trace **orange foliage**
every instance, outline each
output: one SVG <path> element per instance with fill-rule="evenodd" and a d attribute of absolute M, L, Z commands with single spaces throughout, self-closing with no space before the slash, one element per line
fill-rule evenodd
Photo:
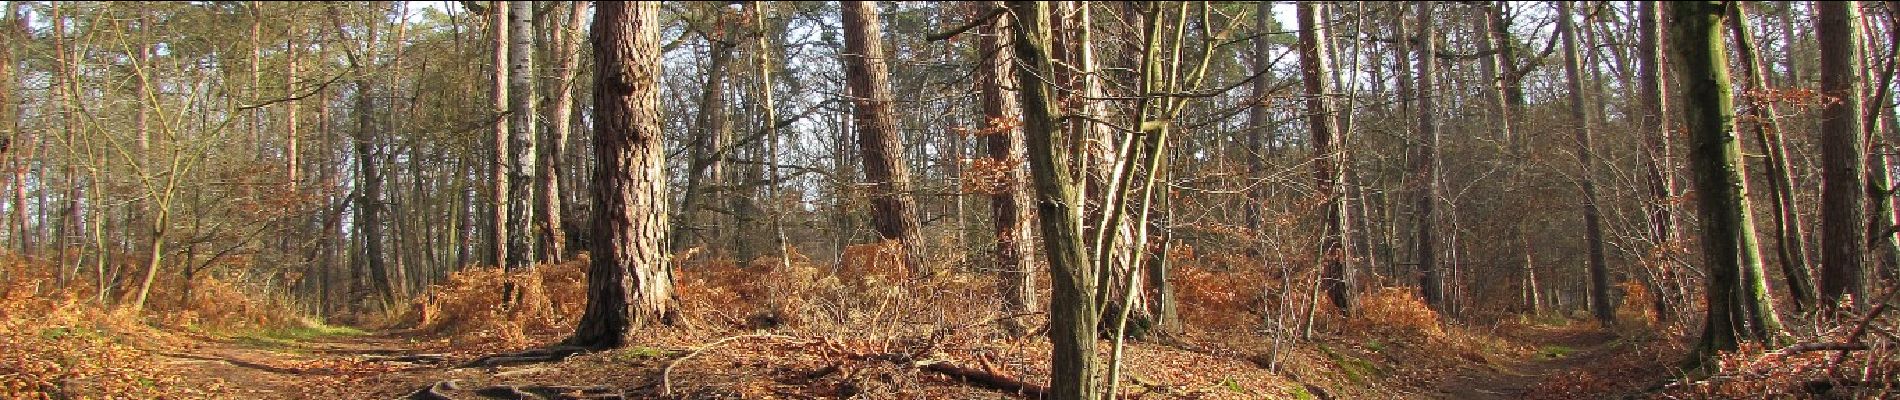
<path fill-rule="evenodd" d="M 412 319 L 418 329 L 447 336 L 453 345 L 464 346 L 524 347 L 551 342 L 572 331 L 586 303 L 585 271 L 588 260 L 584 255 L 567 262 L 556 264 L 544 264 L 525 272 L 509 273 L 495 267 L 471 268 L 450 274 L 444 282 L 434 286 L 414 301 Z M 503 302 L 504 284 L 510 284 L 520 292 L 519 302 L 511 306 Z"/>
<path fill-rule="evenodd" d="M 1400 287 L 1383 287 L 1361 296 L 1353 316 L 1346 321 L 1347 328 L 1352 331 L 1388 335 L 1400 335 L 1421 336 L 1431 338 L 1443 338 L 1445 334 L 1441 326 L 1440 316 L 1426 304 L 1412 288 Z"/>

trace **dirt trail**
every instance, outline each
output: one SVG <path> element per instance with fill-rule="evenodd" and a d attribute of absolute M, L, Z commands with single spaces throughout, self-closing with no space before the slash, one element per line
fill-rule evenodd
<path fill-rule="evenodd" d="M 1540 344 L 1535 353 L 1524 359 L 1514 359 L 1498 364 L 1474 365 L 1463 366 L 1456 374 L 1439 382 L 1436 395 L 1440 398 L 1465 400 L 1520 399 L 1545 379 L 1567 371 L 1582 369 L 1601 359 L 1615 354 L 1617 348 L 1614 335 L 1604 332 L 1550 332 L 1534 342 Z"/>
<path fill-rule="evenodd" d="M 156 352 L 159 361 L 168 369 L 179 372 L 187 384 L 200 389 L 227 394 L 236 398 L 272 399 L 324 398 L 355 393 L 352 382 L 369 377 L 388 378 L 412 377 L 419 379 L 452 366 L 451 361 L 427 351 L 396 334 L 374 334 L 370 335 L 324 337 L 301 340 L 278 340 L 233 339 L 201 337 L 173 348 Z"/>

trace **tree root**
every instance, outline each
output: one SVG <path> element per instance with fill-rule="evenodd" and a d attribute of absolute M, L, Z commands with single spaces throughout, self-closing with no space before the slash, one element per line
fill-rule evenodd
<path fill-rule="evenodd" d="M 503 399 L 511 400 L 548 399 L 603 400 L 628 398 L 624 392 L 610 387 L 600 386 L 587 387 L 539 385 L 498 385 L 472 389 L 464 389 L 456 380 L 438 382 L 410 393 L 400 398 L 406 400 L 453 400 L 462 398 Z"/>
<path fill-rule="evenodd" d="M 593 350 L 586 347 L 570 346 L 556 346 L 542 349 L 534 349 L 513 353 L 506 353 L 482 357 L 461 365 L 462 368 L 487 368 L 511 365 L 552 362 L 558 362 L 575 355 L 591 351 Z"/>
<path fill-rule="evenodd" d="M 1044 398 L 1047 394 L 1047 388 L 1042 385 L 1023 381 L 1015 377 L 995 373 L 991 371 L 960 366 L 946 362 L 939 361 L 922 363 L 921 369 L 954 378 L 978 387 L 1018 394 L 1028 398 Z"/>

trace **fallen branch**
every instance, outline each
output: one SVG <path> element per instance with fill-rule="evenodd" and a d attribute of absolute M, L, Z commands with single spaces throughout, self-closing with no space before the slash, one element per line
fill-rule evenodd
<path fill-rule="evenodd" d="M 726 337 L 701 346 L 686 354 L 669 362 L 662 371 L 661 378 L 662 396 L 671 398 L 673 394 L 670 379 L 671 372 L 677 365 L 686 360 L 697 356 L 706 351 L 727 343 L 743 339 L 756 338 L 788 339 L 795 340 L 798 338 L 789 336 L 770 334 L 747 334 Z"/>
<path fill-rule="evenodd" d="M 944 361 L 922 362 L 922 370 L 938 373 L 954 378 L 958 378 L 975 386 L 1018 394 L 1030 398 L 1045 398 L 1047 393 L 1047 388 L 1041 385 L 1025 382 L 1017 378 L 984 370 L 959 366 Z"/>

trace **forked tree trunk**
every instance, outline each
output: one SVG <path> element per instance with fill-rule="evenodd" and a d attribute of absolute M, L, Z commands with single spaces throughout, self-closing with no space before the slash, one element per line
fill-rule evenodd
<path fill-rule="evenodd" d="M 871 216 L 875 229 L 884 240 L 896 240 L 902 248 L 902 259 L 907 270 L 916 274 L 929 274 L 924 265 L 924 246 L 916 205 L 912 196 L 909 166 L 902 159 L 903 149 L 892 109 L 893 99 L 882 41 L 883 33 L 876 4 L 865 1 L 846 1 L 842 3 L 844 30 L 844 58 L 846 82 L 853 94 L 852 101 L 864 176 L 870 185 Z"/>
<path fill-rule="evenodd" d="M 1322 26 L 1320 5 L 1302 2 L 1298 5 L 1296 14 L 1299 26 L 1299 53 L 1304 85 L 1307 94 L 1306 111 L 1314 148 L 1314 173 L 1319 186 L 1317 195 L 1325 199 L 1324 214 L 1325 222 L 1319 255 L 1323 285 L 1329 299 L 1335 307 L 1343 311 L 1349 311 L 1353 302 L 1353 278 L 1347 260 L 1350 254 L 1345 247 L 1346 214 L 1344 209 L 1345 197 L 1341 189 L 1344 151 L 1337 142 L 1341 136 L 1337 129 L 1334 108 L 1328 93 L 1332 85 L 1330 40 L 1326 37 L 1328 31 Z"/>
<path fill-rule="evenodd" d="M 592 43 L 595 55 L 594 126 L 593 147 L 597 162 L 591 194 L 597 209 L 591 227 L 588 304 L 574 334 L 565 344 L 595 348 L 611 348 L 626 345 L 631 329 L 674 323 L 671 270 L 665 237 L 667 233 L 667 182 L 657 83 L 660 72 L 659 30 L 662 25 L 657 2 L 599 2 L 594 20 Z"/>
<path fill-rule="evenodd" d="M 1021 86 L 1019 92 L 1031 174 L 1034 182 L 1043 247 L 1048 260 L 1052 288 L 1050 304 L 1048 333 L 1051 347 L 1049 398 L 1053 400 L 1092 400 L 1098 397 L 1096 383 L 1097 359 L 1095 343 L 1098 314 L 1095 299 L 1096 274 L 1084 245 L 1079 198 L 1071 172 L 1069 153 L 1054 102 L 1054 90 L 1047 78 L 1056 75 L 1049 51 L 1052 40 L 1050 13 L 1045 2 L 1014 1 L 1009 3 L 1014 20 L 1014 47 L 1017 59 L 1015 77 Z"/>
<path fill-rule="evenodd" d="M 1801 220 L 1785 144 L 1780 129 L 1779 116 L 1770 100 L 1749 100 L 1745 108 L 1748 113 L 1753 133 L 1764 149 L 1768 191 L 1773 198 L 1771 211 L 1777 228 L 1778 260 L 1796 310 L 1806 310 L 1816 302 L 1808 261 L 1804 228 Z M 1736 45 L 1746 90 L 1761 91 L 1766 89 L 1766 80 L 1748 24 L 1747 2 L 1731 3 L 1727 24 Z"/>

